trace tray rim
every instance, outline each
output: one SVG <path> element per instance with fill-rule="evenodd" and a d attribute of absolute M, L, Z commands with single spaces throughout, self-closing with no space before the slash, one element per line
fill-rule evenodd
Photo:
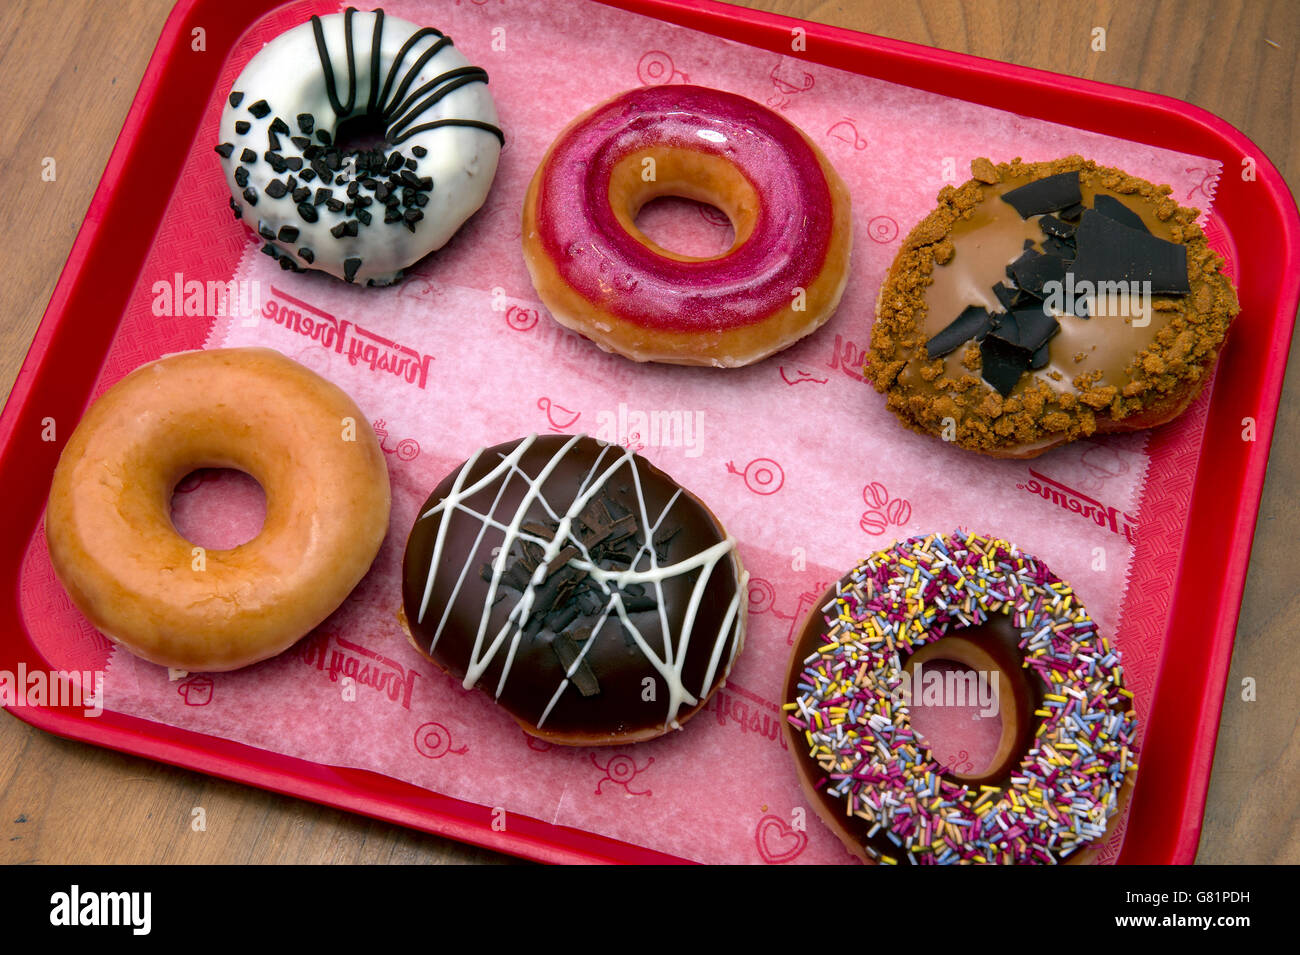
<path fill-rule="evenodd" d="M 59 735 L 378 818 L 485 847 L 543 861 L 685 861 L 591 833 L 538 822 L 539 831 L 494 832 L 487 824 L 485 807 L 459 801 L 380 774 L 311 763 L 189 730 L 108 711 L 94 720 L 55 707 L 13 707 L 10 712 L 31 725 Z M 1300 216 L 1279 172 L 1247 136 L 1207 110 L 1170 97 L 1033 69 L 706 0 L 598 0 L 604 4 L 732 39 L 783 30 L 783 40 L 794 25 L 830 45 L 881 54 L 896 69 L 924 67 L 925 83 L 903 81 L 867 67 L 852 71 L 955 98 L 992 105 L 974 94 L 975 84 L 963 87 L 970 95 L 935 89 L 947 77 L 969 74 L 996 85 L 1020 86 L 1176 116 L 1225 148 L 1219 158 L 1203 150 L 1186 150 L 1218 159 L 1256 157 L 1258 182 L 1281 222 L 1279 260 L 1290 265 L 1291 287 L 1282 291 L 1272 329 L 1286 332 L 1288 348 L 1300 294 Z M 1286 347 L 1271 361 L 1257 391 L 1258 447 L 1246 459 L 1228 538 L 1231 543 L 1212 622 L 1214 652 L 1205 668 L 1201 731 L 1185 773 L 1192 785 L 1165 861 L 1191 862 L 1195 855 L 1221 711 L 1227 672 L 1286 364 Z M 185 39 L 184 26 L 194 12 L 217 4 L 218 0 L 180 0 L 168 17 L 64 267 L 0 418 L 0 449 L 7 449 L 51 337 L 64 320 L 67 300 L 87 262 L 89 249 L 103 230 L 119 174 L 127 164 L 134 137 L 152 105 L 166 64 Z M 326 780 L 323 775 L 371 777 L 383 781 L 389 799 L 377 807 L 364 791 Z M 1195 513 L 1206 452 L 1202 445 L 1189 513 Z M 1163 653 L 1152 701 L 1171 672 L 1169 654 Z M 239 32 L 282 3 L 257 1 L 257 9 Z M 1174 595 L 1184 588 L 1184 560 L 1174 574 Z M 17 601 L 17 574 L 2 609 Z M 1142 142 L 1154 140 L 1105 130 L 1105 134 Z M 771 44 L 739 39 L 745 44 L 771 50 Z M 31 533 L 16 535 L 25 551 Z M 1175 597 L 1169 630 L 1173 631 L 1178 601 Z M 1059 121 L 1029 109 L 1021 114 Z M 28 527 L 40 526 L 37 513 Z"/>

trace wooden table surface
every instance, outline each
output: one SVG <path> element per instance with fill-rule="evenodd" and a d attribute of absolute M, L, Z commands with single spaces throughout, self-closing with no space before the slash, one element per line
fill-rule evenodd
<path fill-rule="evenodd" d="M 951 0 L 751 0 L 751 5 L 867 32 L 1174 96 L 1206 108 L 1244 131 L 1279 168 L 1295 194 L 1300 183 L 1300 56 L 1300 5 L 1292 0 L 1205 0 L 1177 3 L 1014 0 L 962 3 Z M 0 717 L 0 863 L 211 863 L 496 862 L 508 858 L 421 833 L 48 735 L 6 714 Z M 7 260 L 17 268 L 0 287 L 0 394 L 7 396 L 35 332 L 171 6 L 171 0 L 4 0 L 0 5 L 0 87 L 8 91 L 0 126 L 0 217 L 11 240 Z M 1293 547 L 1300 454 L 1299 362 L 1288 376 L 1278 420 L 1227 688 L 1198 859 L 1206 863 L 1300 863 L 1300 724 L 1293 681 L 1300 677 L 1300 591 Z M 1106 28 L 1106 52 L 1090 49 L 1094 27 Z M 191 830 L 192 808 L 206 812 L 206 832 Z M 57 180 L 42 180 L 44 157 L 55 157 Z M 1256 680 L 1257 700 L 1242 700 L 1243 679 Z"/>

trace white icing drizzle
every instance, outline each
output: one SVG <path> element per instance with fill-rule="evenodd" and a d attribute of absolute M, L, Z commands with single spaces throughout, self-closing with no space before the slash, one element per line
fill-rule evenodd
<path fill-rule="evenodd" d="M 419 520 L 446 513 L 439 523 L 416 623 L 423 623 L 442 558 L 451 515 L 455 510 L 478 519 L 482 525 L 468 554 L 475 554 L 489 528 L 502 533 L 463 685 L 473 689 L 504 647 L 508 647 L 494 695 L 499 699 L 505 687 L 539 587 L 546 580 L 546 566 L 568 545 L 580 551 L 567 565 L 584 572 L 605 591 L 607 604 L 536 724 L 541 729 L 610 617 L 616 617 L 668 688 L 665 728 L 678 728 L 677 716 L 683 705 L 694 706 L 707 695 L 722 662 L 722 651 L 733 631 L 734 639 L 723 670 L 724 679 L 743 644 L 745 623 L 742 604 L 749 575 L 742 570 L 719 631 L 714 635 L 709 667 L 697 694 L 685 686 L 683 671 L 699 607 L 715 567 L 736 550 L 736 540 L 729 535 L 710 547 L 675 563 L 659 566 L 653 543 L 658 529 L 683 494 L 680 486 L 652 522 L 648 513 L 635 452 L 623 448 L 614 462 L 599 470 L 611 445 L 604 445 L 582 481 L 570 505 L 560 515 L 542 493 L 542 487 L 567 453 L 585 436 L 572 436 L 556 451 L 535 478 L 525 473 L 517 465 L 539 437 L 534 433 L 520 442 L 485 475 L 467 488 L 466 479 L 485 449 L 478 450 L 459 468 L 447 497 L 421 514 Z M 644 539 L 626 570 L 607 570 L 596 565 L 583 542 L 570 532 L 574 521 L 611 478 L 625 468 L 631 471 Z M 497 633 L 487 640 L 489 622 L 511 551 L 519 540 L 541 545 L 544 553 L 530 581 Z M 665 651 L 661 659 L 626 613 L 619 591 L 631 584 L 653 585 Z M 663 582 L 699 569 L 675 645 L 663 594 Z M 541 538 L 520 529 L 533 503 L 540 503 L 557 526 L 550 539 Z M 498 519 L 496 512 L 509 482 L 517 476 L 529 486 L 509 520 Z M 428 649 L 432 652 L 449 620 L 450 610 L 472 565 L 468 559 L 460 571 Z M 501 484 L 487 514 L 471 509 L 463 503 L 498 480 Z M 650 566 L 637 569 L 645 558 Z"/>

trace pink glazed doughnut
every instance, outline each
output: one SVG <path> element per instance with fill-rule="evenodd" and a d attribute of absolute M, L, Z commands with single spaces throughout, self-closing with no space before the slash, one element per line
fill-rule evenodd
<path fill-rule="evenodd" d="M 822 325 L 837 308 L 847 279 L 852 237 L 849 190 L 818 148 L 806 135 L 771 110 L 735 94 L 698 87 L 676 85 L 635 89 L 592 109 L 569 125 L 548 149 L 529 187 L 523 214 L 524 255 L 538 294 L 557 321 L 595 341 L 601 347 L 634 360 L 729 367 L 748 365 L 790 345 Z M 736 238 L 732 247 L 719 257 L 702 258 L 676 254 L 653 243 L 634 223 L 643 205 L 659 196 L 678 196 L 714 205 L 730 218 Z"/>

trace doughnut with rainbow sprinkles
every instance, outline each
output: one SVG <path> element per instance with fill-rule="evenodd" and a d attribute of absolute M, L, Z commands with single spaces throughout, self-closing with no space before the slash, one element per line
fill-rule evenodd
<path fill-rule="evenodd" d="M 1137 722 L 1118 653 L 1066 584 L 1039 561 L 1006 541 L 960 532 L 907 539 L 867 558 L 832 587 L 820 609 L 807 621 L 794 649 L 786 681 L 787 730 L 802 782 L 819 816 L 859 859 L 891 864 L 1088 862 L 1118 816 L 1135 778 Z M 991 767 L 964 775 L 941 762 L 912 727 L 907 673 L 922 656 L 993 669 L 1012 696 L 1001 708 L 1002 738 Z"/>

